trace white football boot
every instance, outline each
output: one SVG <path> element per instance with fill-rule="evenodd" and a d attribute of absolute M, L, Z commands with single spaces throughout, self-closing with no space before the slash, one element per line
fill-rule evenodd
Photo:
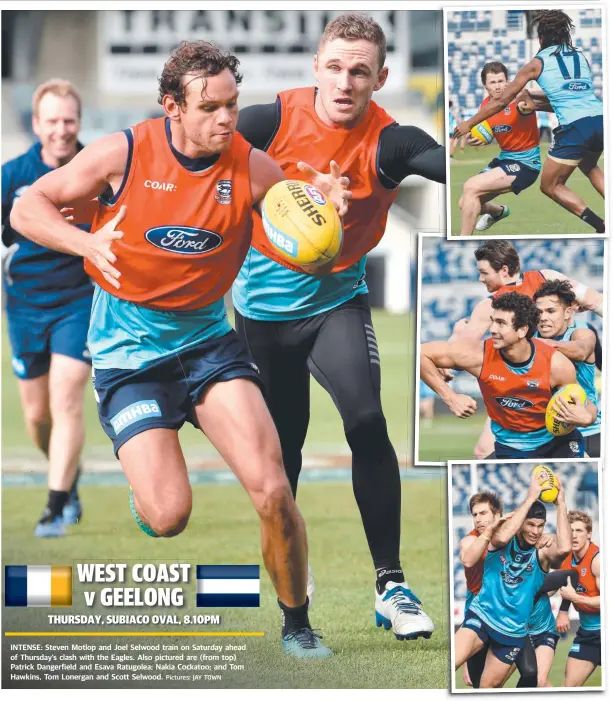
<path fill-rule="evenodd" d="M 489 214 L 484 214 L 479 218 L 475 227 L 475 231 L 484 231 L 492 227 L 496 223 L 510 215 L 510 208 L 506 205 L 502 205 L 503 209 L 500 215 L 496 216 L 496 217 Z"/>
<path fill-rule="evenodd" d="M 380 595 L 376 589 L 375 601 L 376 623 L 377 627 L 383 626 L 385 630 L 391 629 L 398 640 L 414 640 L 420 637 L 430 638 L 434 629 L 433 622 L 423 609 L 419 600 L 408 587 L 407 582 L 398 583 L 393 581 L 387 583 L 384 593 Z"/>
<path fill-rule="evenodd" d="M 308 563 L 307 591 L 307 594 L 309 602 L 309 611 L 313 610 L 313 606 L 315 594 L 315 588 L 316 590 L 315 582 L 310 563 Z"/>

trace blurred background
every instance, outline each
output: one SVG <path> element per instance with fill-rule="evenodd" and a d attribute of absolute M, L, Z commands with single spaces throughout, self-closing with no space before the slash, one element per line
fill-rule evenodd
<path fill-rule="evenodd" d="M 474 527 L 469 508 L 470 497 L 477 492 L 492 491 L 502 499 L 505 514 L 518 507 L 526 498 L 533 469 L 540 463 L 491 463 L 449 464 L 451 473 L 449 499 L 450 505 L 450 544 L 452 556 L 450 567 L 452 582 L 452 621 L 456 630 L 464 619 L 464 609 L 466 593 L 466 582 L 463 567 L 459 558 L 459 543 Z M 567 510 L 581 510 L 587 512 L 593 521 L 592 543 L 601 544 L 599 517 L 599 486 L 598 463 L 593 461 L 577 462 L 544 463 L 560 477 L 565 490 Z M 571 621 L 571 631 L 560 640 L 549 679 L 556 686 L 562 686 L 566 656 L 578 626 L 578 615 L 572 604 L 569 614 Z M 555 533 L 556 521 L 556 510 L 554 505 L 547 505 L 547 522 L 545 528 L 545 533 Z M 598 687 L 601 683 L 601 671 L 598 667 L 586 685 Z M 552 610 L 556 616 L 562 599 L 556 595 L 551 598 Z M 456 688 L 466 688 L 462 681 L 462 669 L 456 673 Z M 516 672 L 506 686 L 515 687 L 517 676 Z"/>
<path fill-rule="evenodd" d="M 540 49 L 536 31 L 531 25 L 530 18 L 534 10 L 446 10 L 448 67 L 447 103 L 457 118 L 465 120 L 475 115 L 487 94 L 480 80 L 480 72 L 484 64 L 490 61 L 500 61 L 508 67 L 510 81 L 514 78 L 518 70 L 535 56 Z M 536 183 L 520 195 L 521 211 L 517 208 L 515 215 L 496 225 L 495 234 L 517 235 L 526 234 L 593 233 L 592 229 L 541 194 Z M 572 36 L 574 45 L 584 53 L 591 67 L 596 95 L 603 101 L 603 63 L 602 10 L 598 8 L 582 9 L 563 7 L 564 12 L 570 16 L 575 26 Z M 456 144 L 450 172 L 451 177 L 450 188 L 451 206 L 449 216 L 450 233 L 460 232 L 460 211 L 457 204 L 465 181 L 485 167 L 490 160 L 497 156 L 499 150 L 494 140 L 492 145 L 477 148 L 466 144 L 464 139 Z M 575 171 L 569 180 L 569 186 L 580 194 L 598 213 L 603 209 L 602 200 L 583 175 Z M 552 131 L 559 125 L 554 113 L 538 112 L 537 116 L 541 140 L 541 154 L 543 161 L 552 139 Z M 517 207 L 518 201 L 515 195 L 507 194 L 495 199 L 499 203 Z M 535 81 L 530 82 L 528 88 L 540 89 Z M 454 122 L 450 114 L 450 125 Z"/>
<path fill-rule="evenodd" d="M 461 319 L 469 316 L 476 305 L 489 295 L 485 286 L 479 282 L 474 252 L 479 245 L 479 241 L 450 241 L 434 236 L 424 236 L 418 274 L 421 282 L 419 343 L 448 339 L 452 335 L 454 324 Z M 475 397 L 478 404 L 477 413 L 468 419 L 457 419 L 436 395 L 434 399 L 434 416 L 430 419 L 419 419 L 419 462 L 437 462 L 452 459 L 470 459 L 474 457 L 473 449 L 483 427 L 486 414 L 476 378 L 465 372 L 457 372 L 452 384 L 454 391 Z M 558 239 L 540 240 L 518 240 L 511 241 L 519 253 L 522 271 L 553 269 L 596 290 L 603 291 L 604 261 L 604 242 L 600 240 Z M 593 325 L 602 339 L 602 318 L 591 312 L 583 312 L 577 317 Z M 421 383 L 422 399 L 433 396 L 428 387 Z M 597 370 L 597 389 L 602 381 Z M 440 440 L 449 436 L 449 441 Z"/>

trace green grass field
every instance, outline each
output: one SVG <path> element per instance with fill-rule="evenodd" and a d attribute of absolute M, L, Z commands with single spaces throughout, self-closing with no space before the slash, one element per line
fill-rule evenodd
<path fill-rule="evenodd" d="M 373 323 L 377 334 L 382 368 L 382 399 L 391 439 L 399 454 L 412 454 L 414 373 L 413 366 L 413 318 L 408 315 L 392 315 L 382 311 L 373 310 Z M 4 327 L 2 336 L 2 445 L 4 458 L 21 457 L 36 457 L 37 453 L 31 445 L 27 436 L 21 412 L 16 379 L 12 373 L 10 348 Z M 334 454 L 348 451 L 339 415 L 329 395 L 312 379 L 311 418 L 305 452 Z M 86 395 L 86 425 L 87 437 L 85 456 L 113 459 L 111 444 L 100 427 L 92 391 L 88 388 Z M 181 430 L 181 441 L 187 453 L 195 453 L 208 447 L 206 439 L 189 424 Z"/>
<path fill-rule="evenodd" d="M 508 205 L 511 209 L 511 215 L 487 231 L 485 235 L 507 235 L 540 234 L 544 235 L 594 233 L 592 228 L 542 194 L 538 179 L 533 185 L 516 196 L 512 192 L 496 198 L 495 202 Z M 451 235 L 458 235 L 461 227 L 461 213 L 458 204 L 465 181 L 483 169 L 500 152 L 496 145 L 479 147 L 467 146 L 464 153 L 457 149 L 451 163 L 450 173 L 451 185 L 450 197 L 451 211 Z M 604 203 L 601 197 L 593 188 L 586 177 L 577 169 L 568 180 L 568 186 L 582 197 L 590 208 L 600 216 L 604 217 Z M 541 155 L 543 164 L 547 154 L 548 146 L 541 146 Z M 604 159 L 599 164 L 604 168 Z"/>
<path fill-rule="evenodd" d="M 558 644 L 552 668 L 549 676 L 549 680 L 554 687 L 561 687 L 564 679 L 564 672 L 566 661 L 570 647 L 575 635 L 569 635 L 565 640 L 561 640 Z M 587 681 L 584 687 L 598 687 L 602 685 L 602 670 L 599 666 Z M 464 684 L 462 670 L 461 668 L 455 672 L 455 679 L 456 689 L 465 689 L 469 688 Z M 518 672 L 514 672 L 504 688 L 515 688 L 519 677 Z"/>
<path fill-rule="evenodd" d="M 262 568 L 262 604 L 260 610 L 224 610 L 223 630 L 264 631 L 264 639 L 249 639 L 245 671 L 226 675 L 222 683 L 210 682 L 211 686 L 258 688 L 447 688 L 449 683 L 449 662 L 446 483 L 444 472 L 437 476 L 402 480 L 403 532 L 401 557 L 410 583 L 436 624 L 432 639 L 404 643 L 374 625 L 374 586 L 372 565 L 350 481 L 303 482 L 297 499 L 308 528 L 310 557 L 318 589 L 311 623 L 324 631 L 325 641 L 337 653 L 331 660 L 314 664 L 297 664 L 281 656 L 279 640 L 280 616 L 270 582 Z M 40 486 L 8 486 L 2 493 L 3 564 L 68 564 L 80 562 L 120 562 L 261 563 L 258 520 L 243 490 L 236 484 L 194 484 L 194 506 L 188 529 L 176 539 L 150 539 L 140 532 L 129 514 L 127 485 L 93 484 L 94 476 L 87 474 L 88 457 L 108 458 L 115 466 L 110 443 L 99 427 L 93 397 L 87 390 L 87 447 L 85 453 L 86 483 L 80 488 L 85 511 L 82 524 L 72 528 L 67 538 L 42 541 L 34 539 L 31 531 L 46 497 Z M 374 324 L 378 335 L 383 374 L 383 401 L 392 440 L 399 454 L 412 453 L 413 379 L 412 329 L 408 317 L 374 312 Z M 19 467 L 19 457 L 29 460 L 37 456 L 26 436 L 5 332 L 3 333 L 3 459 Z M 327 394 L 313 382 L 311 423 L 305 453 L 348 453 L 339 416 Z M 46 630 L 48 609 L 4 609 L 4 630 Z M 189 426 L 181 432 L 185 450 L 195 454 L 209 450 L 205 439 Z M 85 612 L 79 583 L 70 613 Z M 185 589 L 190 603 L 181 613 L 194 613 L 195 584 Z M 133 609 L 92 610 L 88 613 L 143 613 Z"/>
<path fill-rule="evenodd" d="M 485 413 L 479 413 L 467 419 L 458 419 L 450 413 L 446 406 L 442 406 L 438 411 L 430 427 L 420 421 L 419 448 L 419 462 L 445 462 L 452 459 L 461 460 L 474 458 L 473 450 L 485 423 Z"/>
<path fill-rule="evenodd" d="M 270 583 L 262 567 L 262 607 L 255 610 L 223 610 L 223 630 L 264 631 L 265 638 L 248 641 L 247 671 L 226 677 L 222 686 L 311 688 L 443 688 L 448 686 L 448 610 L 446 544 L 446 479 L 404 480 L 403 484 L 403 540 L 402 557 L 410 581 L 436 624 L 436 631 L 429 641 L 401 642 L 374 625 L 374 585 L 370 558 L 350 483 L 306 483 L 300 487 L 299 504 L 309 531 L 310 557 L 317 585 L 315 606 L 311 618 L 314 627 L 323 629 L 325 640 L 337 653 L 329 662 L 298 665 L 283 658 L 279 645 L 280 617 Z M 194 509 L 187 530 L 175 539 L 150 539 L 140 532 L 131 518 L 127 503 L 128 487 L 83 486 L 82 497 L 86 509 L 83 523 L 72 528 L 69 537 L 41 542 L 32 538 L 32 526 L 39 514 L 45 491 L 39 488 L 7 488 L 3 490 L 3 564 L 68 564 L 87 561 L 129 562 L 260 563 L 258 521 L 245 493 L 238 485 L 194 486 Z M 3 609 L 4 630 L 46 630 L 48 609 Z M 83 599 L 76 593 L 70 613 L 85 613 Z M 88 613 L 144 613 L 143 609 L 103 610 Z M 191 605 L 178 613 L 193 613 L 194 586 L 186 589 Z"/>

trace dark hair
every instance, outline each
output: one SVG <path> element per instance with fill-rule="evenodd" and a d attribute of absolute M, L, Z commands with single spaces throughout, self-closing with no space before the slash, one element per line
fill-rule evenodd
<path fill-rule="evenodd" d="M 226 68 L 230 70 L 239 86 L 242 80 L 242 75 L 238 72 L 239 60 L 233 55 L 206 41 L 198 40 L 196 41 L 183 41 L 174 49 L 164 66 L 159 82 L 159 94 L 158 101 L 161 105 L 164 95 L 171 95 L 177 104 L 181 106 L 185 105 L 185 86 L 183 82 L 184 76 L 204 77 L 218 75 Z"/>
<path fill-rule="evenodd" d="M 537 500 L 531 506 L 526 516 L 526 520 L 529 519 L 541 519 L 546 520 L 547 516 L 546 507 L 541 501 Z"/>
<path fill-rule="evenodd" d="M 572 306 L 576 300 L 576 296 L 572 288 L 571 282 L 567 280 L 554 279 L 556 280 L 549 280 L 542 284 L 540 288 L 535 293 L 533 297 L 534 302 L 541 297 L 550 296 L 557 296 L 566 307 Z"/>
<path fill-rule="evenodd" d="M 500 311 L 508 311 L 514 313 L 513 324 L 513 328 L 517 330 L 523 327 L 528 327 L 528 332 L 525 338 L 531 338 L 536 330 L 540 316 L 540 312 L 530 297 L 516 292 L 509 292 L 496 297 L 492 301 L 492 309 Z"/>
<path fill-rule="evenodd" d="M 509 271 L 509 275 L 516 275 L 520 270 L 520 260 L 517 252 L 514 246 L 508 241 L 491 239 L 485 242 L 478 247 L 474 254 L 477 261 L 485 260 L 489 262 L 493 269 L 498 272 L 506 265 Z"/>
<path fill-rule="evenodd" d="M 508 70 L 506 66 L 501 62 L 493 61 L 485 64 L 481 72 L 481 81 L 484 86 L 485 84 L 487 75 L 491 73 L 496 74 L 500 73 L 504 73 L 506 79 L 508 80 Z"/>
<path fill-rule="evenodd" d="M 480 492 L 475 494 L 470 498 L 469 507 L 471 514 L 475 505 L 481 503 L 488 503 L 493 513 L 496 514 L 502 514 L 503 508 L 502 500 L 494 492 Z"/>
<path fill-rule="evenodd" d="M 571 31 L 574 27 L 574 24 L 569 16 L 561 10 L 536 10 L 533 14 L 531 23 L 533 27 L 536 24 L 538 36 L 542 50 L 551 46 L 558 46 L 558 49 L 553 53 L 557 54 L 565 47 L 576 50 L 572 43 Z"/>
<path fill-rule="evenodd" d="M 386 57 L 386 37 L 380 25 L 371 17 L 367 15 L 359 13 L 346 13 L 337 17 L 328 23 L 325 28 L 319 44 L 320 50 L 326 42 L 336 39 L 356 40 L 362 39 L 372 43 L 377 47 L 379 70 L 383 67 Z"/>

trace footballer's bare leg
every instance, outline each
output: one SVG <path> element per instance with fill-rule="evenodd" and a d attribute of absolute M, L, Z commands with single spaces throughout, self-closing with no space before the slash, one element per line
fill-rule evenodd
<path fill-rule="evenodd" d="M 37 448 L 48 458 L 51 429 L 51 415 L 49 405 L 49 374 L 47 374 L 31 379 L 18 379 L 18 386 L 26 428 L 29 436 Z"/>
<path fill-rule="evenodd" d="M 91 376 L 91 367 L 86 363 L 64 355 L 52 354 L 49 376 L 49 402 L 52 425 L 49 447 L 49 486 L 51 490 L 70 491 L 75 478 L 79 459 L 84 444 L 85 434 L 83 409 L 85 388 Z"/>
<path fill-rule="evenodd" d="M 456 670 L 466 662 L 471 657 L 482 649 L 484 644 L 475 631 L 465 627 L 460 627 L 456 632 L 454 638 L 455 662 L 454 662 Z"/>
<path fill-rule="evenodd" d="M 166 537 L 176 536 L 184 530 L 190 517 L 192 505 L 192 494 L 185 461 L 178 438 L 178 430 L 164 428 L 153 428 L 135 435 L 119 448 L 118 456 L 132 490 L 131 498 L 136 519 L 141 529 L 150 535 Z"/>
<path fill-rule="evenodd" d="M 547 645 L 541 645 L 536 648 L 536 654 L 538 673 L 538 687 L 544 688 L 553 686 L 552 685 L 548 678 L 550 672 L 552 667 L 555 655 L 555 650 Z"/>
<path fill-rule="evenodd" d="M 563 685 L 565 687 L 582 687 L 597 667 L 595 664 L 587 660 L 582 660 L 569 657 L 566 662 L 565 675 Z"/>
<path fill-rule="evenodd" d="M 511 665 L 502 662 L 496 657 L 491 649 L 489 649 L 487 654 L 486 661 L 480 684 L 480 689 L 491 688 L 497 688 L 503 683 L 507 676 Z"/>
<path fill-rule="evenodd" d="M 542 171 L 540 188 L 542 192 L 551 199 L 565 209 L 580 218 L 595 229 L 596 233 L 604 233 L 604 223 L 601 218 L 588 208 L 584 200 L 575 192 L 565 185 L 567 180 L 577 167 L 577 163 L 569 162 L 561 162 L 549 156 L 546 160 Z M 597 174 L 595 180 L 599 182 Z"/>
<path fill-rule="evenodd" d="M 199 425 L 233 471 L 247 492 L 260 518 L 262 550 L 264 563 L 276 591 L 283 615 L 282 644 L 285 653 L 296 657 L 321 658 L 331 655 L 331 650 L 321 643 L 319 635 L 313 632 L 308 618 L 307 581 L 307 543 L 305 526 L 297 507 L 283 466 L 280 443 L 277 432 L 260 389 L 253 381 L 242 377 L 223 382 L 219 382 L 206 389 L 200 401 L 194 408 Z"/>
<path fill-rule="evenodd" d="M 508 175 L 502 168 L 497 167 L 487 171 L 483 172 L 469 178 L 464 184 L 462 196 L 459 203 L 462 212 L 461 235 L 470 236 L 473 232 L 484 204 L 498 195 L 510 192 L 515 176 Z"/>
<path fill-rule="evenodd" d="M 598 162 L 603 152 L 590 152 L 583 158 L 579 164 L 580 169 L 600 195 L 604 198 L 604 171 L 598 166 Z"/>
<path fill-rule="evenodd" d="M 305 526 L 294 500 L 283 466 L 278 435 L 260 389 L 254 382 L 243 377 L 224 382 L 219 382 L 209 387 L 195 410 L 201 428 L 239 479 L 256 508 L 261 522 L 262 550 L 265 564 L 281 602 L 291 607 L 301 606 L 306 600 L 307 562 L 307 546 Z"/>

